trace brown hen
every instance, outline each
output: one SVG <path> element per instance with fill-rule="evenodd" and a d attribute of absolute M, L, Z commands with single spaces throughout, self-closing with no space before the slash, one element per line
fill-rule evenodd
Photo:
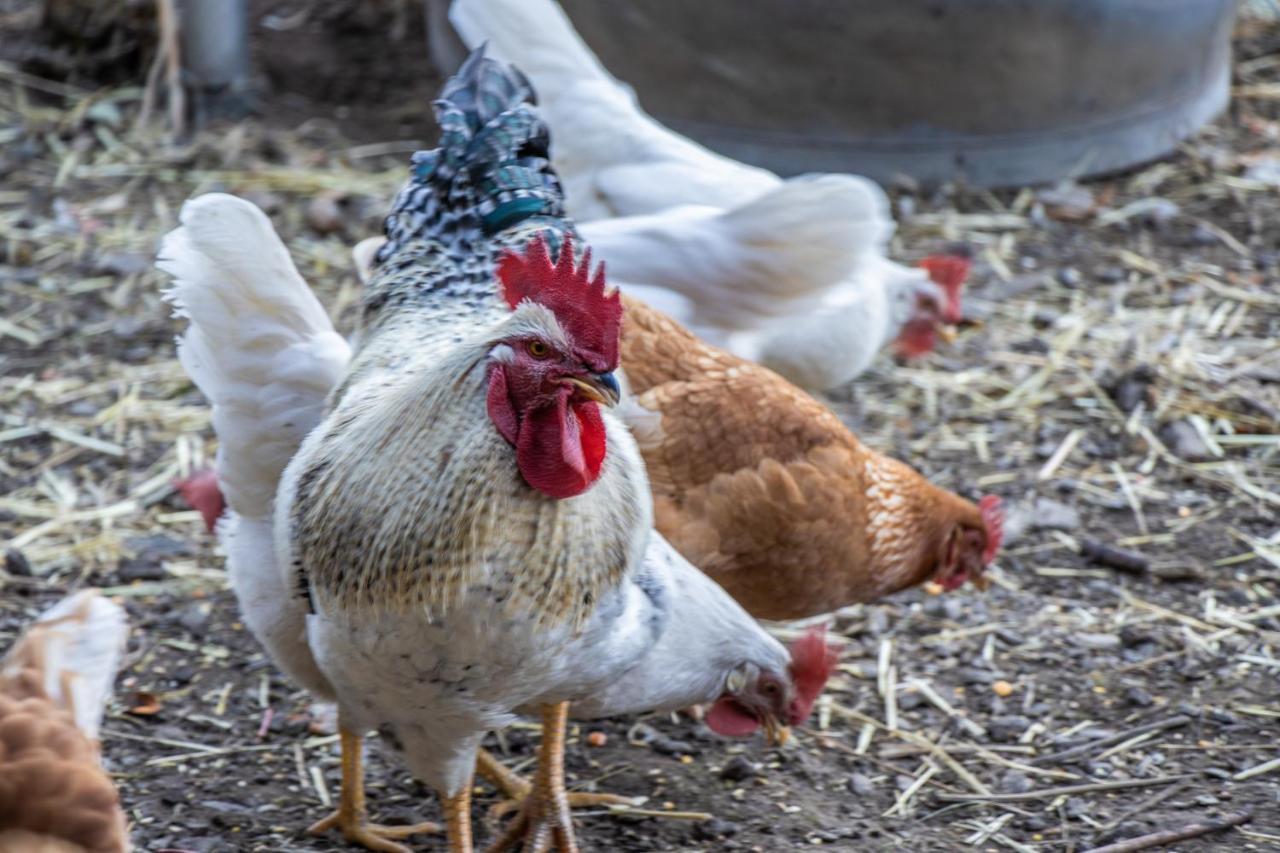
<path fill-rule="evenodd" d="M 654 499 L 655 526 L 685 557 L 715 579 L 756 618 L 798 619 L 874 599 L 929 581 L 951 590 L 970 580 L 985 586 L 982 573 L 1000 545 L 1002 518 L 997 497 L 988 496 L 977 505 L 929 482 L 909 466 L 865 447 L 827 407 L 766 368 L 705 344 L 669 317 L 626 295 L 622 358 L 632 400 L 624 415 L 643 453 Z"/>
<path fill-rule="evenodd" d="M 0 853 L 120 853 L 129 849 L 125 819 L 115 787 L 101 766 L 96 738 L 102 711 L 113 681 L 128 630 L 121 609 L 96 593 L 86 590 L 61 601 L 20 637 L 0 666 Z"/>

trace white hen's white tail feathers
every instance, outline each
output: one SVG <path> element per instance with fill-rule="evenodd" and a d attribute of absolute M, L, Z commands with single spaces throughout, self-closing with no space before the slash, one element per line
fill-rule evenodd
<path fill-rule="evenodd" d="M 93 590 L 85 590 L 63 599 L 48 610 L 18 639 L 0 664 L 0 690 L 7 692 L 37 693 L 73 715 L 77 726 L 90 740 L 96 742 L 101 723 L 125 649 L 128 633 L 127 619 L 122 608 Z"/>
<path fill-rule="evenodd" d="M 711 206 L 681 206 L 655 214 L 600 220 L 580 225 L 582 235 L 608 267 L 610 278 L 636 297 L 680 320 L 706 339 L 718 341 L 716 330 L 750 330 L 774 318 L 812 311 L 831 295 L 833 284 L 846 279 L 880 252 L 893 231 L 893 221 L 883 215 L 888 203 L 879 187 L 862 178 L 845 175 L 817 175 L 791 179 L 745 204 L 723 211 Z"/>
<path fill-rule="evenodd" d="M 465 43 L 473 49 L 485 43 L 494 56 L 510 62 L 528 75 L 538 92 L 539 110 L 549 125 L 555 142 L 553 162 L 563 182 L 568 210 L 579 224 L 590 220 L 650 213 L 685 204 L 708 204 L 724 208 L 740 205 L 779 184 L 778 176 L 718 155 L 656 122 L 641 109 L 632 90 L 612 77 L 580 38 L 555 0 L 453 0 L 449 18 Z"/>
<path fill-rule="evenodd" d="M 281 473 L 307 433 L 322 417 L 324 402 L 350 360 L 350 349 L 298 271 L 267 217 L 253 204 L 226 194 L 208 194 L 187 202 L 181 211 L 181 227 L 166 236 L 156 264 L 176 279 L 165 295 L 191 324 L 179 343 L 180 362 L 213 406 L 213 423 L 219 439 L 217 476 L 228 505 L 240 516 L 268 518 Z"/>
<path fill-rule="evenodd" d="M 559 5 L 551 0 L 465 0 L 451 3 L 449 20 L 465 44 L 472 48 L 487 42 L 487 53 L 491 58 L 514 64 L 533 80 L 540 93 L 557 94 L 577 82 L 585 80 L 605 81 L 623 88 L 608 72 L 580 37 Z"/>
<path fill-rule="evenodd" d="M 782 299 L 811 295 L 805 289 L 807 284 L 817 293 L 850 274 L 867 253 L 880 253 L 894 232 L 894 222 L 888 214 L 889 202 L 882 189 L 868 179 L 851 175 L 825 174 L 792 178 L 771 191 L 742 206 L 726 211 L 721 217 L 732 238 L 749 252 L 750 262 L 763 274 L 758 287 Z"/>

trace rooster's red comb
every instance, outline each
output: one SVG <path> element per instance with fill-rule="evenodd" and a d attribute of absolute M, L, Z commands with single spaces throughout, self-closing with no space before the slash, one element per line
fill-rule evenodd
<path fill-rule="evenodd" d="M 988 564 L 993 560 L 1002 543 L 1005 517 L 1001 499 L 995 495 L 985 495 L 978 501 L 978 507 L 983 519 L 986 530 L 987 540 L 983 555 L 983 564 Z"/>
<path fill-rule="evenodd" d="M 826 642 L 826 626 L 819 625 L 811 628 L 790 646 L 790 673 L 796 688 L 796 696 L 789 709 L 789 724 L 796 725 L 807 719 L 814 703 L 837 665 L 839 653 L 839 647 Z"/>
<path fill-rule="evenodd" d="M 592 369 L 603 372 L 617 369 L 622 311 L 620 295 L 616 290 L 608 293 L 603 262 L 599 266 L 594 277 L 590 277 L 591 253 L 587 248 L 580 264 L 575 265 L 572 238 L 567 234 L 563 237 L 557 264 L 551 264 L 546 238 L 541 235 L 530 241 L 523 255 L 510 251 L 499 260 L 497 271 L 503 297 L 513 310 L 526 298 L 550 309 L 578 349 L 590 356 Z"/>
<path fill-rule="evenodd" d="M 949 323 L 958 323 L 962 318 L 961 291 L 970 271 L 971 263 L 969 259 L 961 256 L 948 254 L 940 254 L 927 256 L 919 262 L 919 266 L 927 272 L 931 280 L 942 288 L 946 296 L 946 303 L 943 307 L 943 319 Z"/>

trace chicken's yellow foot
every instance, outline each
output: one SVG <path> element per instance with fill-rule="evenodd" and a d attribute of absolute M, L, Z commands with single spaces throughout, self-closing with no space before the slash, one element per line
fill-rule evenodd
<path fill-rule="evenodd" d="M 489 809 L 490 818 L 499 819 L 521 807 L 530 791 L 531 783 L 499 761 L 492 753 L 482 749 L 478 754 L 476 768 L 477 774 L 492 784 L 506 798 Z M 635 798 L 606 793 L 567 792 L 566 796 L 570 809 L 595 808 L 621 806 L 636 806 L 639 801 Z"/>
<path fill-rule="evenodd" d="M 534 781 L 530 784 L 482 749 L 477 760 L 477 772 L 491 782 L 510 799 L 490 811 L 496 817 L 518 808 L 519 812 L 498 840 L 488 848 L 487 853 L 497 853 L 511 849 L 522 841 L 524 853 L 542 853 L 554 848 L 562 853 L 578 853 L 570 811 L 572 807 L 635 805 L 635 800 L 610 794 L 568 793 L 564 787 L 563 751 L 569 703 L 560 703 L 543 708 L 543 732 Z"/>
<path fill-rule="evenodd" d="M 340 733 L 342 779 L 339 806 L 333 813 L 312 825 L 307 831 L 317 836 L 337 827 L 347 841 L 381 853 L 412 853 L 409 848 L 392 840 L 420 833 L 439 833 L 441 828 L 438 824 L 428 822 L 407 826 L 384 826 L 368 823 L 366 811 L 360 735 L 341 728 Z"/>

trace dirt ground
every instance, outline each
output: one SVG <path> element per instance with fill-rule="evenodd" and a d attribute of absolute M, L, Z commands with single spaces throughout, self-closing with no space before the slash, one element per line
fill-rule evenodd
<path fill-rule="evenodd" d="M 846 641 L 841 670 L 811 723 L 784 750 L 721 739 L 687 718 L 619 719 L 575 730 L 566 757 L 572 787 L 646 797 L 645 814 L 578 814 L 579 841 L 590 850 L 1072 850 L 1250 811 L 1251 822 L 1176 845 L 1182 851 L 1280 849 L 1280 765 L 1250 773 L 1280 755 L 1280 29 L 1250 26 L 1238 34 L 1237 94 L 1230 111 L 1165 162 L 1075 187 L 990 193 L 951 188 L 897 188 L 899 257 L 907 261 L 954 242 L 974 250 L 968 324 L 957 342 L 910 366 L 882 359 L 870 376 L 831 401 L 865 440 L 963 494 L 1000 493 L 1011 508 L 1010 535 L 989 591 L 933 597 L 918 591 L 837 614 L 834 628 Z M 215 543 L 169 485 L 214 452 L 207 407 L 174 359 L 175 332 L 151 258 L 186 197 L 218 188 L 247 196 L 269 211 L 305 276 L 347 330 L 357 292 L 348 246 L 374 232 L 412 149 L 434 139 L 427 106 L 439 82 L 420 48 L 421 23 L 409 9 L 403 40 L 387 39 L 397 3 L 341 17 L 341 4 L 255 3 L 258 115 L 171 143 L 160 115 L 149 130 L 135 130 L 150 39 L 147 28 L 85 47 L 42 31 L 22 3 L 0 3 L 0 489 L 0 650 L 27 619 L 73 587 L 102 586 L 125 603 L 135 630 L 102 741 L 142 851 L 311 851 L 344 849 L 340 839 L 304 834 L 338 790 L 338 762 L 330 724 L 275 670 L 240 622 Z M 385 823 L 439 818 L 438 804 L 383 745 L 369 744 L 371 809 Z M 518 725 L 493 742 L 519 768 L 530 764 L 537 727 Z M 480 840 L 492 835 L 493 792 L 482 784 L 475 815 Z M 77 57 L 116 49 L 112 76 Z"/>

